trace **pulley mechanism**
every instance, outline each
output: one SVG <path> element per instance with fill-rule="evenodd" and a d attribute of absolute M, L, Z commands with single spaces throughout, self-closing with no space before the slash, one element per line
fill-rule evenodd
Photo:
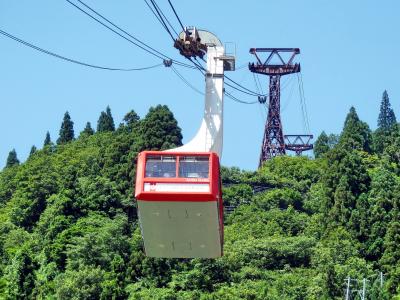
<path fill-rule="evenodd" d="M 207 52 L 207 46 L 203 43 L 198 30 L 194 27 L 184 27 L 185 30 L 180 33 L 179 37 L 175 40 L 174 47 L 180 51 L 180 54 L 187 58 L 196 57 L 198 56 L 202 59 Z"/>

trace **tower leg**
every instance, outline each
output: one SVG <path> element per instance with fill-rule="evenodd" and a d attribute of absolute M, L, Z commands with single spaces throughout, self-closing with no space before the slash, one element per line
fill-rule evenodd
<path fill-rule="evenodd" d="M 270 76 L 269 89 L 269 104 L 267 121 L 265 127 L 263 140 L 259 164 L 260 167 L 263 162 L 276 156 L 285 154 L 285 146 L 280 113 L 280 75 Z"/>

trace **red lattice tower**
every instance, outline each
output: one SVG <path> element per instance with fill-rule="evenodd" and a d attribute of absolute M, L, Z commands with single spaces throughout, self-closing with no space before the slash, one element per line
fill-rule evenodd
<path fill-rule="evenodd" d="M 298 156 L 303 151 L 310 150 L 313 146 L 309 143 L 313 135 L 292 135 L 284 136 L 280 114 L 280 82 L 281 76 L 300 72 L 300 63 L 293 63 L 295 56 L 300 53 L 300 48 L 251 48 L 249 52 L 256 57 L 257 63 L 249 63 L 249 69 L 251 72 L 269 76 L 269 102 L 267 122 L 266 122 L 260 157 L 259 166 L 265 161 L 279 155 L 284 155 L 287 150 L 295 151 Z M 264 62 L 261 61 L 259 53 L 267 53 L 268 55 Z M 286 60 L 282 57 L 281 53 L 289 53 L 290 57 Z M 274 57 L 278 58 L 278 64 L 271 63 Z M 289 144 L 285 146 L 285 137 Z"/>

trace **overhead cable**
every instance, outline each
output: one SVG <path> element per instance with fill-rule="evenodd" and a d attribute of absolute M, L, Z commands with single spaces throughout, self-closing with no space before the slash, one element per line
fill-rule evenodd
<path fill-rule="evenodd" d="M 155 2 L 154 0 L 150 0 L 156 12 L 159 17 L 159 21 L 160 19 L 164 28 L 170 36 L 173 41 L 174 42 L 175 42 L 175 38 L 169 29 L 169 28 L 165 22 L 166 22 L 165 19 L 166 19 L 165 15 L 161 13 L 161 10 Z"/>
<path fill-rule="evenodd" d="M 304 109 L 306 118 L 307 129 L 308 133 L 310 133 L 310 129 L 308 113 L 306 101 L 304 89 L 304 86 L 302 77 L 302 73 L 300 71 L 300 76 L 301 88 L 303 101 L 304 105 Z"/>
<path fill-rule="evenodd" d="M 224 74 L 224 78 L 225 78 L 233 84 L 230 84 L 225 82 L 226 85 L 238 91 L 246 94 L 252 96 L 267 96 L 267 94 L 261 94 L 253 91 L 249 89 L 238 83 L 229 77 L 225 75 Z M 156 0 L 150 0 L 159 17 L 159 18 L 156 19 L 163 21 L 161 23 L 163 26 L 167 31 L 172 38 L 172 36 L 171 32 L 168 29 L 164 19 L 168 20 L 162 12 L 162 11 L 157 5 L 155 1 Z M 197 58 L 194 58 L 195 62 L 190 58 L 188 58 L 199 71 L 204 75 L 206 71 L 202 65 L 197 60 Z M 184 30 L 183 26 L 178 15 L 171 2 L 169 1 L 170 5 L 173 10 L 175 15 L 180 23 L 183 29 Z M 148 4 L 146 0 L 144 0 L 147 4 Z M 202 59 L 204 61 L 205 61 L 203 57 Z"/>
<path fill-rule="evenodd" d="M 250 96 L 257 96 L 255 97 L 261 96 L 265 96 L 263 95 L 262 95 L 250 93 L 235 86 L 227 82 L 224 83 L 224 84 L 242 93 L 246 94 Z"/>
<path fill-rule="evenodd" d="M 230 93 L 226 91 L 224 91 L 224 94 L 229 98 L 235 101 L 236 102 L 243 104 L 247 104 L 249 105 L 258 103 L 258 101 L 256 101 L 250 102 L 241 100 L 234 96 Z"/>
<path fill-rule="evenodd" d="M 238 83 L 226 75 L 224 73 L 224 78 L 231 82 L 231 83 L 236 85 L 237 86 L 241 88 L 241 89 L 235 87 L 227 83 L 224 83 L 227 85 L 243 93 L 254 96 L 266 96 L 269 94 L 261 94 L 251 90 Z M 203 58 L 201 59 L 205 62 L 206 62 Z"/>
<path fill-rule="evenodd" d="M 181 26 L 183 31 L 185 31 L 185 29 L 175 9 L 173 5 L 170 0 L 168 0 L 169 3 L 178 21 Z"/>
<path fill-rule="evenodd" d="M 144 0 L 144 1 L 153 14 L 164 28 L 166 29 L 165 27 L 165 23 L 163 21 L 154 10 L 150 5 L 147 0 Z M 166 19 L 164 14 L 161 12 L 164 17 L 169 25 L 175 33 L 177 36 L 178 34 L 175 30 L 171 24 L 168 20 L 169 19 Z"/>
<path fill-rule="evenodd" d="M 191 84 L 190 83 L 189 81 L 184 78 L 185 77 L 181 75 L 172 64 L 171 68 L 176 75 L 189 87 L 196 92 L 202 95 L 206 95 L 204 93 L 199 90 Z"/>
<path fill-rule="evenodd" d="M 238 83 L 229 77 L 225 75 L 224 76 L 225 78 L 233 84 L 225 83 L 225 84 L 230 87 L 238 91 L 246 94 L 252 96 L 266 96 L 269 94 L 264 94 L 255 92 L 249 89 Z M 162 11 L 157 5 L 155 1 L 156 0 L 150 0 L 154 8 L 157 13 L 157 16 L 146 1 L 148 0 L 144 0 L 161 24 L 167 31 L 171 37 L 172 39 L 173 37 L 166 24 L 164 20 L 164 18 L 167 22 L 168 20 L 162 12 Z M 200 71 L 203 75 L 206 71 L 202 65 L 198 62 L 196 58 L 195 57 L 196 62 L 194 61 L 190 58 L 188 58 L 199 71 Z M 184 30 L 183 24 L 182 23 L 178 15 L 171 2 L 171 1 L 168 0 L 172 9 L 173 9 L 174 13 L 183 29 Z M 201 60 L 205 61 L 203 58 Z"/>
<path fill-rule="evenodd" d="M 171 60 L 171 58 L 141 41 L 108 19 L 80 0 L 76 0 L 82 5 L 110 24 L 110 25 L 115 27 L 117 30 L 112 28 L 88 12 L 69 0 L 65 0 L 70 4 L 95 21 L 113 32 L 124 39 L 148 53 L 162 60 L 166 58 Z M 173 61 L 175 64 L 191 68 L 194 68 L 187 64 L 174 60 Z M 124 35 L 117 31 L 119 30 L 126 35 Z"/>
<path fill-rule="evenodd" d="M 255 85 L 256 88 L 258 93 L 261 93 L 261 86 L 259 86 L 259 81 L 257 81 L 255 73 L 253 71 L 252 76 L 253 74 L 253 78 Z"/>
<path fill-rule="evenodd" d="M 267 94 L 261 94 L 253 91 L 249 89 L 238 83 L 226 75 L 223 76 L 226 78 L 226 79 L 239 87 L 244 90 L 247 91 L 247 94 L 255 96 L 267 96 Z"/>
<path fill-rule="evenodd" d="M 303 124 L 304 130 L 308 133 L 310 132 L 308 118 L 307 110 L 305 101 L 304 92 L 304 91 L 301 78 L 297 72 L 297 74 L 298 84 L 300 100 L 301 110 L 302 110 Z"/>
<path fill-rule="evenodd" d="M 169 21 L 168 19 L 160 8 L 155 0 L 151 0 L 157 8 L 163 17 L 164 19 L 172 30 L 173 30 L 176 35 L 176 36 L 180 36 L 179 35 L 173 26 Z"/>
<path fill-rule="evenodd" d="M 114 68 L 102 66 L 95 65 L 83 62 L 63 56 L 50 51 L 44 49 L 34 45 L 21 39 L 14 36 L 2 30 L 0 30 L 0 34 L 1 34 L 28 47 L 29 47 L 38 51 L 69 62 L 93 68 L 105 70 L 116 71 L 138 71 L 150 69 L 164 65 L 162 63 L 140 68 Z"/>

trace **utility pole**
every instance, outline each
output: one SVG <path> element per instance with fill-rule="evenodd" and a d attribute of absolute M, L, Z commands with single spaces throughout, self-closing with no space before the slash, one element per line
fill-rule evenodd
<path fill-rule="evenodd" d="M 293 63 L 295 56 L 300 53 L 300 48 L 251 48 L 249 52 L 256 57 L 257 63 L 249 63 L 249 70 L 254 73 L 265 75 L 269 75 L 269 100 L 267 121 L 265 127 L 259 163 L 260 168 L 263 162 L 277 156 L 286 154 L 286 150 L 295 151 L 298 156 L 303 151 L 314 148 L 310 142 L 312 135 L 290 135 L 284 136 L 280 114 L 280 80 L 282 76 L 300 72 L 300 63 Z M 267 53 L 269 57 L 263 62 L 260 58 L 259 53 Z M 283 53 L 289 53 L 290 56 L 288 60 L 282 57 Z M 278 58 L 279 64 L 272 63 L 274 57 Z M 288 141 L 285 146 L 285 139 Z"/>
<path fill-rule="evenodd" d="M 351 280 L 350 275 L 347 279 L 347 284 L 346 291 L 345 300 L 350 300 L 350 284 Z"/>
<path fill-rule="evenodd" d="M 363 282 L 362 295 L 361 300 L 365 300 L 366 290 L 366 278 L 363 278 Z"/>

